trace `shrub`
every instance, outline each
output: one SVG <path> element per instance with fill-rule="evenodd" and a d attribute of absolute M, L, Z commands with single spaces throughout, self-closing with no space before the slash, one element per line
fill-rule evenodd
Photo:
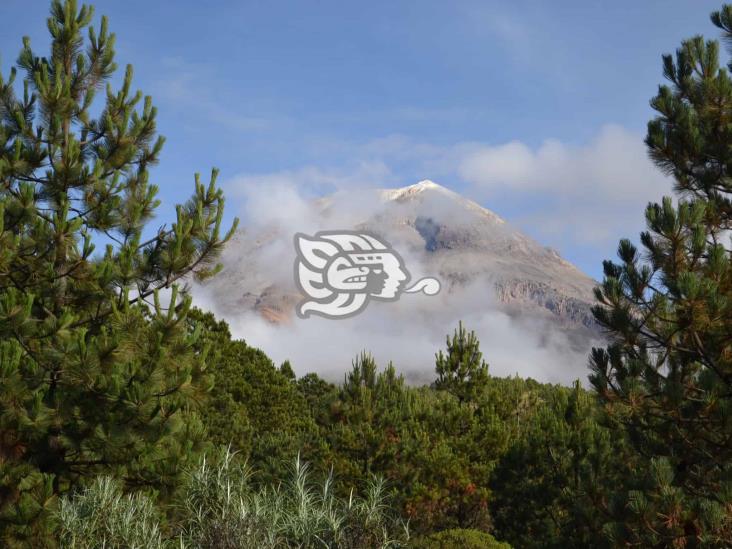
<path fill-rule="evenodd" d="M 470 529 L 450 529 L 414 540 L 410 546 L 416 549 L 451 549 L 455 548 L 466 549 L 511 549 L 510 545 L 506 543 L 497 541 L 492 535 L 481 531 Z"/>

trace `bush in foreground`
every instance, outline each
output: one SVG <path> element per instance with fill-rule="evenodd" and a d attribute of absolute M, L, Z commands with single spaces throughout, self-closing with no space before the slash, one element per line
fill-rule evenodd
<path fill-rule="evenodd" d="M 497 541 L 493 536 L 487 533 L 471 529 L 450 529 L 415 540 L 410 546 L 416 549 L 449 549 L 457 547 L 464 549 L 510 549 L 510 545 L 506 543 Z"/>

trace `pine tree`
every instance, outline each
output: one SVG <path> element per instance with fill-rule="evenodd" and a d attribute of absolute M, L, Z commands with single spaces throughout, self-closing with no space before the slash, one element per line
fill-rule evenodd
<path fill-rule="evenodd" d="M 373 474 L 383 476 L 394 491 L 394 502 L 403 512 L 415 533 L 425 533 L 450 527 L 483 528 L 489 526 L 487 480 L 498 456 L 506 447 L 507 432 L 490 406 L 481 404 L 477 406 L 462 405 L 452 394 L 427 387 L 415 388 L 407 386 L 392 364 L 380 371 L 371 355 L 365 352 L 357 357 L 336 394 L 324 391 L 326 398 L 320 403 L 328 412 L 318 416 L 325 455 L 319 460 L 323 467 L 333 467 L 339 485 L 346 488 L 362 485 Z"/>
<path fill-rule="evenodd" d="M 568 548 L 575 547 L 612 547 L 602 532 L 607 514 L 606 495 L 621 473 L 624 453 L 621 438 L 598 422 L 600 411 L 593 394 L 585 390 L 576 382 L 572 389 L 559 386 L 543 388 L 544 399 L 527 419 L 525 427 L 501 459 L 491 478 L 492 500 L 491 510 L 497 537 L 516 547 Z"/>
<path fill-rule="evenodd" d="M 651 103 L 659 115 L 649 123 L 646 141 L 653 161 L 673 179 L 680 197 L 676 206 L 668 196 L 659 204 L 649 204 L 646 211 L 647 232 L 641 233 L 642 253 L 629 240 L 621 240 L 618 251 L 620 263 L 604 262 L 605 280 L 596 293 L 601 305 L 595 308 L 596 319 L 610 332 L 612 343 L 605 349 L 593 349 L 591 380 L 610 419 L 625 434 L 635 451 L 623 496 L 616 502 L 617 520 L 607 529 L 615 541 L 651 546 L 727 546 L 732 538 L 732 290 L 732 260 L 728 231 L 732 226 L 732 81 L 729 70 L 719 66 L 719 44 L 698 36 L 682 43 L 675 56 L 663 57 L 664 75 L 671 85 L 663 85 Z M 727 6 L 712 16 L 712 21 L 724 30 L 728 40 L 732 35 L 732 8 Z"/>
<path fill-rule="evenodd" d="M 238 453 L 256 470 L 258 483 L 274 482 L 285 474 L 292 461 L 299 453 L 310 460 L 307 440 L 317 427 L 310 416 L 308 404 L 291 377 L 275 366 L 271 359 L 261 350 L 251 347 L 241 340 L 233 339 L 225 321 L 217 321 L 212 313 L 202 311 L 194 307 L 188 314 L 188 321 L 201 331 L 195 348 L 211 349 L 207 359 L 217 366 L 209 373 L 214 384 L 198 412 L 206 427 L 206 439 L 217 447 L 224 447 Z"/>
<path fill-rule="evenodd" d="M 454 333 L 451 340 L 449 335 L 446 339 L 447 353 L 445 354 L 440 350 L 436 355 L 436 372 L 438 377 L 435 383 L 435 388 L 448 391 L 456 397 L 462 403 L 475 398 L 480 390 L 486 383 L 488 376 L 488 366 L 482 358 L 482 354 L 479 348 L 479 342 L 474 331 L 468 333 L 460 321 L 458 328 Z"/>
<path fill-rule="evenodd" d="M 37 57 L 27 37 L 7 80 L 0 75 L 0 533 L 6 544 L 23 536 L 34 536 L 40 546 L 38 520 L 58 495 L 94 473 L 112 473 L 130 486 L 168 486 L 195 446 L 201 427 L 186 410 L 206 384 L 203 371 L 205 353 L 194 350 L 195 338 L 184 322 L 191 300 L 176 282 L 212 276 L 220 269 L 214 259 L 235 228 L 222 235 L 223 194 L 216 186 L 216 169 L 207 187 L 196 176 L 194 196 L 178 208 L 175 222 L 152 233 L 144 231 L 159 204 L 156 186 L 149 182 L 149 169 L 157 163 L 164 139 L 156 135 L 156 111 L 150 98 L 132 90 L 132 66 L 127 66 L 120 90 L 114 91 L 108 81 L 115 71 L 113 36 L 104 17 L 98 30 L 92 26 L 93 9 L 70 0 L 53 0 L 47 24 L 52 39 L 49 57 Z M 94 98 L 107 84 L 101 109 L 94 110 Z M 169 306 L 162 305 L 160 290 L 172 289 Z M 23 74 L 22 85 L 16 85 L 18 70 Z"/>
<path fill-rule="evenodd" d="M 369 474 L 377 472 L 383 474 L 384 468 L 396 460 L 396 443 L 399 439 L 398 431 L 409 412 L 410 405 L 403 376 L 397 375 L 395 367 L 391 363 L 380 373 L 374 358 L 370 353 L 364 351 L 352 361 L 352 369 L 345 376 L 336 401 L 331 405 L 332 423 L 331 437 L 333 441 L 331 445 L 347 457 L 347 462 L 340 467 L 339 476 L 353 481 L 359 478 L 366 479 Z"/>

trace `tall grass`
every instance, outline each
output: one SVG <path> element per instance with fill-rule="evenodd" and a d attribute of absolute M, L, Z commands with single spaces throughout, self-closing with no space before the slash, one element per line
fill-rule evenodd
<path fill-rule="evenodd" d="M 61 547 L 78 548 L 102 548 L 157 549 L 164 546 L 159 524 L 159 515 L 150 499 L 141 495 L 124 495 L 119 482 L 109 477 L 99 477 L 87 488 L 72 497 L 62 499 L 59 507 L 58 518 L 61 525 L 60 542 Z"/>
<path fill-rule="evenodd" d="M 98 479 L 87 489 L 71 498 L 64 499 L 59 515 L 62 534 L 62 545 L 69 548 L 114 547 L 257 549 L 276 548 L 388 548 L 405 546 L 409 534 L 407 526 L 393 516 L 388 504 L 384 481 L 373 477 L 365 490 L 364 497 L 339 498 L 334 494 L 332 474 L 319 485 L 312 482 L 308 465 L 298 457 L 293 464 L 290 477 L 276 486 L 255 489 L 251 483 L 252 471 L 229 451 L 224 449 L 219 455 L 203 459 L 198 467 L 186 473 L 182 499 L 177 504 L 178 528 L 163 540 L 153 503 L 143 496 L 122 496 L 120 485 L 107 478 Z"/>
<path fill-rule="evenodd" d="M 250 548 L 302 547 L 377 548 L 399 547 L 409 537 L 406 527 L 391 519 L 383 481 L 374 477 L 369 484 L 364 498 L 351 497 L 344 501 L 333 493 L 333 479 L 331 474 L 318 486 L 311 482 L 308 465 L 298 457 L 293 465 L 290 478 L 279 485 L 257 490 L 250 488 L 251 471 L 245 465 L 238 463 L 230 452 L 224 451 L 214 463 L 205 460 L 187 477 L 183 537 L 186 544 L 195 547 Z"/>

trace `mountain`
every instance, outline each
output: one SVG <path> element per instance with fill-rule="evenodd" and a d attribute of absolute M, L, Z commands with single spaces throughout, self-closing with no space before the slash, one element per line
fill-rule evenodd
<path fill-rule="evenodd" d="M 204 287 L 216 311 L 229 321 L 243 317 L 258 319 L 259 325 L 247 324 L 240 336 L 259 344 L 277 358 L 277 353 L 265 345 L 283 346 L 282 357 L 293 359 L 293 363 L 313 361 L 313 350 L 329 346 L 333 352 L 318 360 L 347 360 L 364 347 L 376 352 L 391 332 L 387 360 L 397 355 L 402 362 L 430 359 L 460 319 L 478 330 L 482 341 L 490 341 L 492 365 L 499 360 L 498 372 L 516 373 L 526 361 L 545 362 L 540 373 L 520 371 L 547 380 L 569 381 L 585 374 L 588 347 L 602 337 L 591 315 L 594 281 L 554 251 L 529 238 L 493 212 L 436 183 L 426 180 L 404 188 L 340 192 L 308 203 L 307 209 L 295 207 L 272 213 L 273 221 L 240 231 L 234 237 L 223 254 L 224 271 Z M 294 283 L 294 234 L 338 229 L 365 230 L 390 243 L 401 254 L 414 282 L 423 276 L 438 277 L 443 287 L 436 297 L 405 295 L 396 303 L 370 303 L 365 312 L 350 320 L 298 319 L 294 308 L 302 298 Z M 429 348 L 418 353 L 403 349 L 394 334 L 408 329 Z M 540 346 L 553 347 L 551 358 L 533 352 Z M 416 363 L 404 365 L 406 369 L 420 369 L 424 379 L 428 375 Z M 256 340 L 267 329 L 275 330 L 267 340 Z M 320 341 L 303 344 L 304 333 Z M 328 333 L 339 334 L 340 343 L 327 339 Z M 281 339 L 290 332 L 291 339 L 286 346 Z M 337 352 L 335 347 L 348 345 L 353 347 Z M 563 368 L 558 377 L 548 370 Z"/>
<path fill-rule="evenodd" d="M 334 229 L 363 229 L 383 238 L 394 245 L 400 244 L 399 252 L 418 256 L 424 271 L 438 276 L 449 293 L 477 281 L 489 281 L 495 289 L 497 299 L 513 314 L 538 315 L 570 327 L 594 329 L 594 322 L 590 309 L 593 299 L 592 289 L 597 283 L 559 255 L 558 251 L 543 246 L 510 226 L 497 214 L 432 181 L 426 180 L 407 187 L 374 191 L 377 201 L 371 201 L 371 211 L 360 212 L 362 218 L 353 219 L 348 225 L 339 224 L 328 226 Z M 234 238 L 224 256 L 225 271 L 215 279 L 212 287 L 222 307 L 228 310 L 255 310 L 271 322 L 288 322 L 300 297 L 289 279 L 283 285 L 274 280 L 270 269 L 264 272 L 255 268 L 271 244 L 283 235 L 275 226 L 254 232 L 241 231 Z M 315 208 L 324 221 L 335 217 L 347 193 L 338 194 L 315 201 Z M 283 261 L 295 260 L 292 252 Z"/>
<path fill-rule="evenodd" d="M 563 258 L 556 250 L 541 245 L 511 226 L 497 214 L 429 180 L 400 189 L 380 191 L 384 201 L 398 206 L 392 210 L 402 215 L 380 217 L 375 225 L 363 224 L 378 233 L 380 226 L 391 228 L 386 233 L 400 229 L 410 235 L 414 246 L 424 247 L 429 272 L 437 271 L 448 284 L 448 291 L 455 291 L 475 281 L 490 281 L 494 286 L 498 300 L 512 312 L 545 316 L 567 326 L 584 327 L 592 330 L 596 328 L 590 309 L 594 300 L 593 289 L 597 283 Z"/>

